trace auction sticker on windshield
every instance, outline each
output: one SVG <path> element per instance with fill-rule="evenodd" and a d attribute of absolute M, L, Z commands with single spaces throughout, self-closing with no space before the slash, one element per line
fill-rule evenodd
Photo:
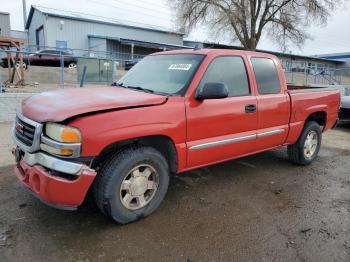
<path fill-rule="evenodd" d="M 192 64 L 171 64 L 168 69 L 169 70 L 182 70 L 187 71 L 191 68 Z"/>

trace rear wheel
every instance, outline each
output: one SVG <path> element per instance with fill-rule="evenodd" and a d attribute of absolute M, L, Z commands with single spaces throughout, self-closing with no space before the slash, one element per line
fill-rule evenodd
<path fill-rule="evenodd" d="M 290 161 L 296 164 L 303 165 L 307 165 L 311 163 L 317 156 L 321 145 L 322 135 L 321 128 L 319 124 L 313 121 L 310 121 L 306 123 L 301 135 L 296 143 L 292 145 L 289 145 L 287 149 L 288 157 Z"/>
<path fill-rule="evenodd" d="M 21 62 L 16 62 L 15 67 L 18 69 L 22 68 L 21 67 L 21 65 L 24 70 L 28 67 L 27 66 L 25 62 L 19 63 Z"/>
<path fill-rule="evenodd" d="M 122 224 L 129 223 L 150 215 L 161 203 L 167 191 L 169 180 L 169 174 L 168 165 L 164 157 L 156 150 L 150 147 L 142 147 L 134 148 L 130 147 L 119 152 L 108 160 L 102 167 L 94 184 L 94 194 L 97 205 L 104 214 Z"/>
<path fill-rule="evenodd" d="M 68 69 L 76 69 L 77 68 L 77 64 L 73 62 L 72 62 L 68 64 Z"/>

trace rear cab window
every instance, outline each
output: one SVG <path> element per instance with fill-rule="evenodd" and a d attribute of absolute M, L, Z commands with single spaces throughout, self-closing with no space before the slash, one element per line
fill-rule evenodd
<path fill-rule="evenodd" d="M 224 83 L 228 90 L 229 97 L 244 96 L 250 95 L 250 91 L 248 79 L 246 70 L 244 62 L 242 57 L 236 56 L 222 56 L 214 59 L 209 65 L 206 71 L 203 76 L 198 88 L 202 89 L 206 83 Z"/>
<path fill-rule="evenodd" d="M 279 94 L 281 90 L 280 81 L 278 76 L 277 69 L 273 60 L 269 58 L 251 57 L 251 61 L 255 76 L 257 85 L 258 93 L 263 95 L 266 94 Z"/>

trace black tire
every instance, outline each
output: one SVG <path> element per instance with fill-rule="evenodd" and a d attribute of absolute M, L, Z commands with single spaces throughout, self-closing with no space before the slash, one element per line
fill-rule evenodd
<path fill-rule="evenodd" d="M 77 64 L 74 62 L 71 62 L 67 63 L 66 67 L 69 69 L 76 69 L 77 68 Z"/>
<path fill-rule="evenodd" d="M 310 121 L 306 122 L 303 130 L 297 142 L 295 144 L 287 146 L 287 151 L 289 160 L 294 163 L 300 165 L 309 165 L 317 156 L 321 145 L 322 137 L 321 127 L 320 126 L 317 122 L 313 121 Z M 317 144 L 315 152 L 309 158 L 305 153 L 304 148 L 307 137 L 310 133 L 311 132 L 315 132 L 317 135 Z"/>
<path fill-rule="evenodd" d="M 167 162 L 160 152 L 151 147 L 129 147 L 118 152 L 105 162 L 101 168 L 94 183 L 94 195 L 95 201 L 102 213 L 119 223 L 124 224 L 136 221 L 149 215 L 158 208 L 165 196 L 168 188 L 169 180 L 169 170 Z M 159 183 L 153 197 L 147 205 L 139 209 L 131 210 L 124 206 L 120 198 L 120 190 L 124 179 L 133 168 L 142 164 L 151 165 L 158 174 Z"/>
<path fill-rule="evenodd" d="M 26 70 L 27 68 L 27 63 L 23 61 L 22 64 L 23 70 Z M 21 66 L 20 62 L 17 62 L 15 65 L 15 66 L 18 70 Z"/>

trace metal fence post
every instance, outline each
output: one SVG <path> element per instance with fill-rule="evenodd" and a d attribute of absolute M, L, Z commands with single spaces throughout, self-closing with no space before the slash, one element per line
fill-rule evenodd
<path fill-rule="evenodd" d="M 88 66 L 84 65 L 82 74 L 80 83 L 80 87 L 83 87 L 84 85 L 86 74 L 87 67 Z"/>
<path fill-rule="evenodd" d="M 64 88 L 64 58 L 62 53 L 61 52 L 60 63 L 60 67 L 61 71 L 60 76 L 60 82 L 61 88 Z"/>
<path fill-rule="evenodd" d="M 306 68 L 307 64 L 305 61 L 304 70 L 304 85 L 307 85 L 307 69 Z"/>
<path fill-rule="evenodd" d="M 0 75 L 0 95 L 3 91 L 3 83 L 1 77 L 1 73 Z"/>
<path fill-rule="evenodd" d="M 112 62 L 112 67 L 111 78 L 113 84 L 115 81 L 116 67 L 116 61 L 114 60 L 110 61 Z"/>
<path fill-rule="evenodd" d="M 1 76 L 1 73 L 0 75 L 0 95 L 3 91 L 3 84 Z M 6 54 L 6 53 L 5 52 L 5 54 Z"/>

